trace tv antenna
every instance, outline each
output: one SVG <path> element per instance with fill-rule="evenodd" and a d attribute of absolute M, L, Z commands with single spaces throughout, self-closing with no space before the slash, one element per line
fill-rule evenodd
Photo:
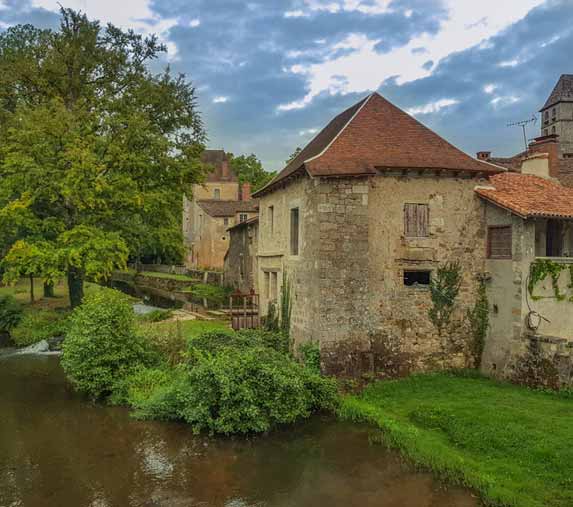
<path fill-rule="evenodd" d="M 526 131 L 527 125 L 531 123 L 535 124 L 537 121 L 537 117 L 533 114 L 532 117 L 526 120 L 508 123 L 506 127 L 512 127 L 516 126 L 521 127 L 523 131 L 523 135 L 525 150 L 526 152 L 528 149 L 527 138 Z"/>

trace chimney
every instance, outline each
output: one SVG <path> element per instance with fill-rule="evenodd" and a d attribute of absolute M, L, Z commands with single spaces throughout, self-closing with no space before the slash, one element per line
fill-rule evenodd
<path fill-rule="evenodd" d="M 477 159 L 480 160 L 485 161 L 489 161 L 491 157 L 491 151 L 481 151 L 477 152 Z"/>
<path fill-rule="evenodd" d="M 560 156 L 560 152 L 558 140 L 558 135 L 553 134 L 536 138 L 529 145 L 529 155 L 540 154 L 547 154 L 549 167 L 548 166 L 549 175 L 550 177 L 557 178 L 559 174 Z"/>
<path fill-rule="evenodd" d="M 227 160 L 223 160 L 221 166 L 222 172 L 221 170 L 222 179 L 225 180 L 229 179 L 230 174 L 229 169 L 229 164 Z"/>
<path fill-rule="evenodd" d="M 247 201 L 251 199 L 251 184 L 248 182 L 246 182 L 242 184 L 241 191 L 241 196 L 240 200 L 243 201 Z"/>

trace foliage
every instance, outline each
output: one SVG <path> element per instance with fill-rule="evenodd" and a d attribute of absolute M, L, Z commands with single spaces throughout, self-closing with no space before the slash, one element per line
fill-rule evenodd
<path fill-rule="evenodd" d="M 285 162 L 287 166 L 290 162 L 291 162 L 302 152 L 302 148 L 301 147 L 297 147 L 294 151 L 288 158 Z"/>
<path fill-rule="evenodd" d="M 555 299 L 558 301 L 562 301 L 566 299 L 566 296 L 560 292 L 559 283 L 560 276 L 562 271 L 568 270 L 570 278 L 569 288 L 573 288 L 573 264 L 568 264 L 555 262 L 548 259 L 537 259 L 530 264 L 530 269 L 528 285 L 528 291 L 531 297 L 536 300 L 541 299 L 541 296 L 534 295 L 534 290 L 537 284 L 542 281 L 548 276 L 550 276 Z M 573 302 L 573 296 L 569 296 L 568 300 Z"/>
<path fill-rule="evenodd" d="M 67 329 L 67 324 L 68 312 L 60 312 L 52 310 L 35 309 L 25 313 L 19 324 L 14 328 L 11 334 L 14 341 L 18 346 L 28 346 L 51 338 L 64 336 Z"/>
<path fill-rule="evenodd" d="M 0 332 L 9 332 L 19 324 L 22 318 L 22 309 L 20 305 L 12 295 L 0 295 Z"/>
<path fill-rule="evenodd" d="M 264 329 L 270 332 L 278 332 L 280 329 L 280 320 L 275 303 L 271 301 L 268 304 L 267 314 L 264 318 Z"/>
<path fill-rule="evenodd" d="M 251 184 L 253 192 L 259 190 L 272 180 L 276 174 L 276 172 L 268 172 L 264 170 L 260 161 L 255 154 L 235 156 L 231 154 L 227 154 L 230 159 L 231 168 L 238 178 L 241 184 L 247 182 Z"/>
<path fill-rule="evenodd" d="M 136 332 L 134 313 L 129 298 L 120 292 L 110 289 L 103 289 L 86 297 L 82 305 L 73 311 L 64 343 L 61 364 L 68 377 L 77 390 L 95 399 L 108 396 L 112 391 L 116 383 L 122 380 L 137 368 L 157 361 L 157 356 L 153 354 L 148 342 L 142 335 Z"/>
<path fill-rule="evenodd" d="M 431 298 L 433 305 L 429 312 L 429 318 L 441 334 L 444 327 L 449 324 L 454 309 L 455 301 L 459 292 L 461 283 L 461 268 L 459 262 L 451 262 L 437 268 L 436 274 L 431 279 L 430 286 Z"/>
<path fill-rule="evenodd" d="M 467 311 L 467 316 L 472 334 L 473 340 L 473 351 L 475 367 L 480 368 L 482 356 L 489 327 L 489 304 L 487 296 L 486 286 L 484 280 L 480 280 L 478 290 L 476 301 L 473 308 Z"/>
<path fill-rule="evenodd" d="M 290 352 L 290 339 L 288 335 L 280 331 L 268 331 L 264 329 L 245 329 L 238 332 L 237 335 L 241 337 L 249 340 L 254 344 L 270 348 L 278 352 L 288 355 Z"/>
<path fill-rule="evenodd" d="M 23 240 L 18 240 L 12 246 L 2 261 L 2 266 L 4 269 L 3 279 L 4 283 L 14 284 L 24 277 L 32 276 L 36 277 L 40 277 L 48 281 L 53 282 L 62 276 L 55 250 L 50 243 L 41 241 L 33 243 Z"/>
<path fill-rule="evenodd" d="M 280 330 L 288 337 L 290 333 L 290 327 L 292 312 L 292 305 L 291 286 L 287 276 L 283 270 L 283 278 L 281 287 L 280 302 Z"/>
<path fill-rule="evenodd" d="M 573 449 L 569 444 L 573 436 L 573 428 L 570 423 L 573 412 L 573 406 L 567 396 L 533 391 L 525 388 L 493 381 L 476 375 L 462 376 L 445 373 L 412 376 L 406 379 L 374 383 L 359 396 L 350 396 L 343 399 L 340 415 L 345 419 L 373 423 L 382 430 L 381 439 L 384 444 L 398 449 L 414 462 L 429 468 L 444 477 L 479 491 L 486 505 L 525 507 L 563 507 L 573 505 L 573 490 L 570 479 L 573 475 Z"/>
<path fill-rule="evenodd" d="M 216 285 L 206 284 L 194 284 L 191 290 L 192 298 L 198 301 L 206 300 L 209 307 L 219 307 L 224 306 L 227 304 L 229 296 L 233 289 Z"/>
<path fill-rule="evenodd" d="M 168 309 L 156 309 L 144 314 L 143 314 L 138 317 L 140 321 L 147 322 L 155 323 L 156 322 L 160 322 L 171 318 L 173 314 L 173 311 Z"/>
<path fill-rule="evenodd" d="M 236 348 L 223 346 L 216 354 L 192 348 L 193 362 L 187 370 L 179 372 L 170 386 L 161 385 L 144 400 L 140 400 L 134 405 L 141 417 L 180 419 L 190 424 L 194 431 L 225 434 L 259 432 L 265 432 L 277 425 L 291 423 L 308 416 L 315 410 L 335 408 L 337 399 L 335 382 L 316 375 L 282 354 L 266 347 L 242 347 Z"/>
<path fill-rule="evenodd" d="M 188 340 L 183 334 L 180 321 L 176 321 L 164 326 L 149 326 L 142 329 L 142 333 L 146 338 L 151 348 L 158 357 L 169 366 L 174 366 L 183 362 L 186 357 L 186 353 L 188 348 Z"/>
<path fill-rule="evenodd" d="M 315 341 L 307 341 L 300 344 L 298 348 L 298 353 L 302 360 L 302 362 L 305 367 L 318 374 L 320 374 L 321 370 L 321 359 L 319 343 Z"/>
<path fill-rule="evenodd" d="M 0 35 L 0 208 L 0 225 L 7 233 L 0 245 L 0 255 L 4 254 L 19 240 L 35 246 L 50 259 L 58 259 L 57 269 L 67 273 L 72 306 L 80 303 L 85 278 L 103 279 L 112 269 L 124 267 L 128 253 L 134 258 L 150 255 L 179 257 L 182 250 L 181 223 L 183 193 L 202 178 L 204 170 L 200 160 L 205 134 L 196 105 L 195 90 L 183 76 L 173 76 L 169 69 L 158 75 L 151 74 L 149 63 L 165 50 L 155 36 L 144 38 L 131 31 L 125 32 L 109 24 L 105 27 L 70 9 L 62 9 L 59 31 L 41 30 L 30 25 L 10 27 Z"/>

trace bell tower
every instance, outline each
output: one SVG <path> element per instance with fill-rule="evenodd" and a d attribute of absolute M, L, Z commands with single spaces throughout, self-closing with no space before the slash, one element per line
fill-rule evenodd
<path fill-rule="evenodd" d="M 540 111 L 541 115 L 541 136 L 557 135 L 561 153 L 564 158 L 573 158 L 573 74 L 562 74 L 549 97 Z"/>

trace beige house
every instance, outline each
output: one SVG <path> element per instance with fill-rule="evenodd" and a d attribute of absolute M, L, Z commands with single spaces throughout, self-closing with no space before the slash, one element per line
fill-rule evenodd
<path fill-rule="evenodd" d="M 207 165 L 212 169 L 203 184 L 194 185 L 192 198 L 184 198 L 183 232 L 187 252 L 186 259 L 186 265 L 191 268 L 223 269 L 224 263 L 224 258 L 229 246 L 229 227 L 257 216 L 258 203 L 250 196 L 250 186 L 247 182 L 241 186 L 236 176 L 230 167 L 226 154 L 223 150 L 205 150 L 202 157 L 203 163 Z"/>
<path fill-rule="evenodd" d="M 485 184 L 487 177 L 505 170 L 496 165 L 474 159 L 456 148 L 375 92 L 334 118 L 271 183 L 255 194 L 260 203 L 256 284 L 260 292 L 263 316 L 270 302 L 278 299 L 283 272 L 291 282 L 293 295 L 291 334 L 296 343 L 312 340 L 320 344 L 325 372 L 343 375 L 371 372 L 398 375 L 412 371 L 472 364 L 471 343 L 467 330 L 458 328 L 439 333 L 428 317 L 431 301 L 428 282 L 438 266 L 449 261 L 459 261 L 462 268 L 462 284 L 459 299 L 459 318 L 474 304 L 479 277 L 484 273 L 486 260 L 484 206 L 474 191 L 476 185 Z"/>
<path fill-rule="evenodd" d="M 258 260 L 257 256 L 258 248 L 258 217 L 254 217 L 245 221 L 237 223 L 228 229 L 230 240 L 229 248 L 225 256 L 224 263 L 224 284 L 238 290 L 243 293 L 248 293 L 256 287 L 256 278 L 258 271 Z"/>

